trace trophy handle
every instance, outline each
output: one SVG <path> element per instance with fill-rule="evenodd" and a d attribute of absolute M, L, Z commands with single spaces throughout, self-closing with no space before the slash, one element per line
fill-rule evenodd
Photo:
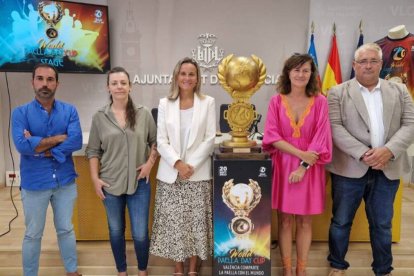
<path fill-rule="evenodd" d="M 257 120 L 258 118 L 258 114 L 256 110 L 254 110 L 254 120 Z"/>
<path fill-rule="evenodd" d="M 223 114 L 223 118 L 226 120 L 228 120 L 228 110 L 224 110 Z"/>

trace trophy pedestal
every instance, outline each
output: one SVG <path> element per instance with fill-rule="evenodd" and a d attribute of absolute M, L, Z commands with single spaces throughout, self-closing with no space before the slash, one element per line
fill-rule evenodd
<path fill-rule="evenodd" d="M 215 158 L 220 160 L 231 159 L 262 160 L 264 160 L 268 158 L 268 154 L 266 153 L 262 153 L 261 151 L 261 147 L 257 146 L 249 148 L 239 148 L 227 147 L 221 144 L 220 144 L 219 148 L 215 150 Z"/>
<path fill-rule="evenodd" d="M 256 141 L 250 140 L 247 138 L 248 132 L 245 131 L 241 132 L 235 132 L 233 131 L 229 133 L 232 136 L 230 140 L 226 140 L 221 143 L 220 146 L 220 152 L 224 152 L 229 153 L 229 152 L 238 153 L 249 153 L 253 152 L 257 153 L 261 152 L 261 150 L 260 146 L 258 146 Z"/>
<path fill-rule="evenodd" d="M 253 147 L 257 145 L 256 141 L 248 140 L 246 138 L 246 141 L 232 141 L 236 139 L 236 138 L 231 139 L 233 140 L 228 140 L 223 142 L 223 145 L 227 147 L 242 148 L 248 148 Z"/>
<path fill-rule="evenodd" d="M 260 87 L 266 80 L 266 68 L 261 59 L 254 55 L 250 58 L 242 57 L 236 57 L 232 54 L 223 59 L 220 63 L 217 75 L 221 85 L 234 100 L 223 113 L 223 118 L 229 122 L 231 139 L 223 142 L 213 158 L 214 201 L 213 206 L 214 248 L 213 271 L 212 275 L 271 275 L 270 265 L 271 193 L 272 174 L 271 161 L 265 153 L 261 153 L 257 143 L 248 139 L 250 133 L 249 129 L 253 122 L 258 119 L 258 115 L 249 99 Z"/>
<path fill-rule="evenodd" d="M 245 131 L 232 131 L 230 132 L 231 138 L 230 140 L 226 140 L 222 142 L 222 145 L 226 147 L 241 148 L 249 148 L 254 147 L 257 145 L 256 141 L 250 140 L 248 138 L 249 132 Z"/>

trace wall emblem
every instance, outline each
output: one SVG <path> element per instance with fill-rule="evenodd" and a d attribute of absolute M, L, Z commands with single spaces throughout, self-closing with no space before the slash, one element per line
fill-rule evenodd
<path fill-rule="evenodd" d="M 213 68 L 217 67 L 220 62 L 224 56 L 224 50 L 219 48 L 219 47 L 215 45 L 217 38 L 214 34 L 206 33 L 198 35 L 198 40 L 200 44 L 197 48 L 192 50 L 192 55 L 195 60 L 199 63 L 199 66 L 205 70 L 209 71 Z"/>

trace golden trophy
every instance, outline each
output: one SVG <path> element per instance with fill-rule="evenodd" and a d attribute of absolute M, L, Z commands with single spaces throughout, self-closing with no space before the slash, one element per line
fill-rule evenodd
<path fill-rule="evenodd" d="M 224 203 L 234 212 L 235 216 L 230 223 L 229 227 L 236 238 L 241 239 L 248 238 L 254 227 L 253 224 L 248 216 L 251 211 L 255 208 L 260 201 L 261 197 L 261 189 L 257 181 L 249 179 L 249 184 L 239 183 L 234 186 L 233 179 L 229 179 L 231 180 L 226 181 L 222 189 L 222 198 Z"/>
<path fill-rule="evenodd" d="M 266 77 L 266 68 L 261 59 L 254 55 L 250 57 L 236 57 L 232 54 L 223 59 L 219 65 L 218 70 L 218 78 L 221 85 L 229 94 L 233 98 L 233 102 L 224 113 L 224 117 L 228 122 L 231 129 L 230 135 L 232 136 L 231 140 L 224 141 L 222 146 L 232 148 L 246 148 L 250 153 L 249 149 L 257 145 L 256 142 L 248 139 L 249 131 L 250 126 L 256 118 L 257 114 L 249 100 L 252 95 L 259 89 L 264 82 Z"/>

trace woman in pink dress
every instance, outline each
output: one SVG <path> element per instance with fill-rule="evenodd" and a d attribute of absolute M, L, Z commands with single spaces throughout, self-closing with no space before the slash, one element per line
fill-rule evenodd
<path fill-rule="evenodd" d="M 278 223 L 279 243 L 283 266 L 283 276 L 293 275 L 291 262 L 292 244 L 292 228 L 295 220 L 296 224 L 296 246 L 297 256 L 296 275 L 300 276 L 305 275 L 306 262 L 311 243 L 312 233 L 312 215 L 323 213 L 325 205 L 325 173 L 324 164 L 330 162 L 332 150 L 332 140 L 328 112 L 327 98 L 320 94 L 316 67 L 311 56 L 306 54 L 295 54 L 285 61 L 283 71 L 277 83 L 277 94 L 273 96 L 269 105 L 265 126 L 263 149 L 271 154 L 273 166 L 272 202 L 272 208 L 278 210 Z"/>

